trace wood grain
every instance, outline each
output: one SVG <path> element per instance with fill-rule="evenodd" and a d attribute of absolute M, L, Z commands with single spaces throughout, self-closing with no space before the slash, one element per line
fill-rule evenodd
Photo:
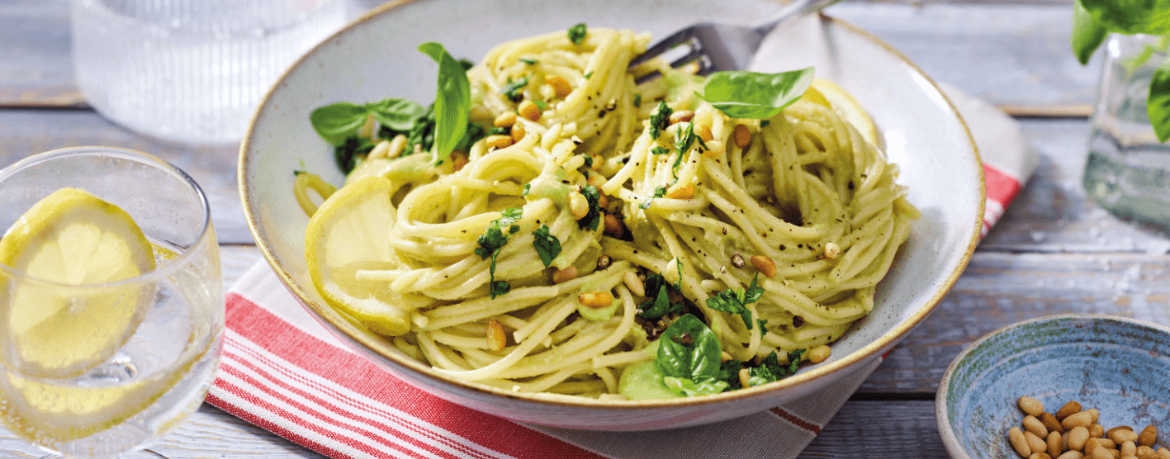
<path fill-rule="evenodd" d="M 878 459 L 899 458 L 949 458 L 937 432 L 934 413 L 934 403 L 930 401 L 862 401 L 850 400 L 799 457 L 803 459 L 822 458 Z"/>

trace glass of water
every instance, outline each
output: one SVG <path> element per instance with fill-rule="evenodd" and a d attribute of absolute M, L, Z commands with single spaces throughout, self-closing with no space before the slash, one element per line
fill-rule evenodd
<path fill-rule="evenodd" d="M 1113 34 L 1105 44 L 1105 57 L 1094 113 L 1092 117 L 1088 159 L 1084 170 L 1083 183 L 1086 194 L 1097 203 L 1118 216 L 1148 222 L 1170 230 L 1170 143 L 1159 142 L 1147 115 L 1147 98 L 1154 71 L 1170 57 L 1167 38 L 1144 35 L 1127 35 Z"/>
<path fill-rule="evenodd" d="M 239 141 L 256 106 L 272 84 L 294 60 L 342 26 L 346 19 L 346 0 L 72 0 L 72 48 L 76 81 L 89 103 L 102 115 L 133 131 L 166 140 L 199 144 L 225 144 Z"/>
<path fill-rule="evenodd" d="M 52 454 L 70 457 L 112 458 L 136 451 L 174 427 L 201 405 L 219 365 L 224 324 L 224 308 L 219 258 L 207 200 L 197 184 L 186 173 L 151 155 L 103 146 L 61 149 L 33 156 L 0 171 L 0 227 L 9 229 L 0 241 L 0 420 L 9 431 Z"/>

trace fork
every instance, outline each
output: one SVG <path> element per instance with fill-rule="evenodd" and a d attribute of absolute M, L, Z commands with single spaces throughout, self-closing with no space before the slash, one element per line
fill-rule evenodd
<path fill-rule="evenodd" d="M 789 21 L 807 16 L 840 0 L 797 0 L 787 5 L 766 22 L 758 26 L 737 26 L 707 22 L 695 24 L 678 31 L 655 44 L 630 62 L 629 68 L 632 69 L 652 59 L 659 57 L 680 46 L 687 45 L 690 49 L 683 56 L 671 61 L 670 66 L 674 69 L 693 62 L 698 62 L 698 75 L 707 75 L 715 71 L 728 70 L 743 70 L 758 49 L 763 37 L 773 29 Z M 660 72 L 656 70 L 638 78 L 636 82 L 640 84 L 660 76 Z"/>

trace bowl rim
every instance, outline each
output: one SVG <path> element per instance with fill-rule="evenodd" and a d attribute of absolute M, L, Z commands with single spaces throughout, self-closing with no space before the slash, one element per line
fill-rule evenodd
<path fill-rule="evenodd" d="M 367 342 L 372 340 L 360 333 L 357 326 L 330 308 L 310 300 L 301 287 L 276 259 L 270 245 L 261 232 L 254 213 L 249 205 L 251 201 L 247 185 L 248 153 L 252 146 L 256 125 L 274 94 L 279 90 L 291 73 L 299 69 L 309 57 L 337 37 L 350 32 L 372 19 L 409 4 L 419 3 L 426 0 L 397 0 L 372 9 L 340 29 L 307 51 L 285 70 L 264 95 L 250 120 L 241 145 L 237 170 L 238 186 L 246 221 L 261 254 L 286 287 L 317 321 L 328 323 L 332 334 L 356 349 L 365 357 L 381 361 L 382 365 L 408 369 L 434 386 L 435 382 L 452 385 L 475 393 L 534 403 L 595 409 L 632 410 L 653 407 L 694 407 L 734 400 L 755 398 L 767 393 L 797 386 L 837 372 L 847 370 L 875 357 L 887 346 L 893 346 L 929 316 L 954 285 L 968 264 L 981 237 L 986 203 L 986 189 L 982 159 L 969 127 L 952 102 L 933 79 L 903 54 L 884 41 L 848 22 L 818 12 L 820 20 L 845 29 L 881 47 L 924 79 L 932 90 L 940 96 L 963 129 L 978 178 L 979 196 L 978 208 L 970 227 L 971 235 L 958 263 L 926 302 L 904 322 L 857 350 L 840 359 L 768 384 L 706 396 L 645 400 L 598 400 L 580 397 L 573 398 L 543 393 L 519 393 L 474 382 L 459 380 L 434 372 L 431 366 L 408 357 L 383 354 Z"/>
<path fill-rule="evenodd" d="M 951 361 L 940 380 L 935 399 L 935 407 L 936 425 L 945 448 L 953 459 L 973 459 L 959 442 L 952 428 L 948 417 L 949 405 L 946 401 L 946 394 L 949 389 L 951 379 L 958 368 L 958 364 L 983 343 L 993 338 L 1015 329 L 1039 323 L 1066 320 L 1089 321 L 1103 320 L 1154 329 L 1170 336 L 1170 327 L 1149 321 L 1114 315 L 1086 313 L 1065 313 L 1038 317 L 1009 324 L 992 331 L 981 337 L 968 345 Z"/>

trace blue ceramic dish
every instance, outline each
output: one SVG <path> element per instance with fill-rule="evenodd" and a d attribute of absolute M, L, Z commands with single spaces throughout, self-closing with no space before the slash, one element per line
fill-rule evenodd
<path fill-rule="evenodd" d="M 957 459 L 998 459 L 1019 457 L 1008 442 L 1007 433 L 1012 426 L 1019 426 L 1024 415 L 1017 406 L 1018 398 L 1026 395 L 1040 400 L 1048 412 L 1054 412 L 1070 400 L 1077 400 L 1085 409 L 1099 408 L 1099 423 L 1108 428 L 1125 424 L 1139 429 L 1152 423 L 1160 432 L 1158 446 L 1166 446 L 1170 437 L 1170 346 L 1170 328 L 1120 317 L 1074 314 L 1044 317 L 1014 324 L 995 331 L 972 344 L 955 359 L 944 373 L 936 399 L 936 416 L 939 432 L 950 456 Z"/>

